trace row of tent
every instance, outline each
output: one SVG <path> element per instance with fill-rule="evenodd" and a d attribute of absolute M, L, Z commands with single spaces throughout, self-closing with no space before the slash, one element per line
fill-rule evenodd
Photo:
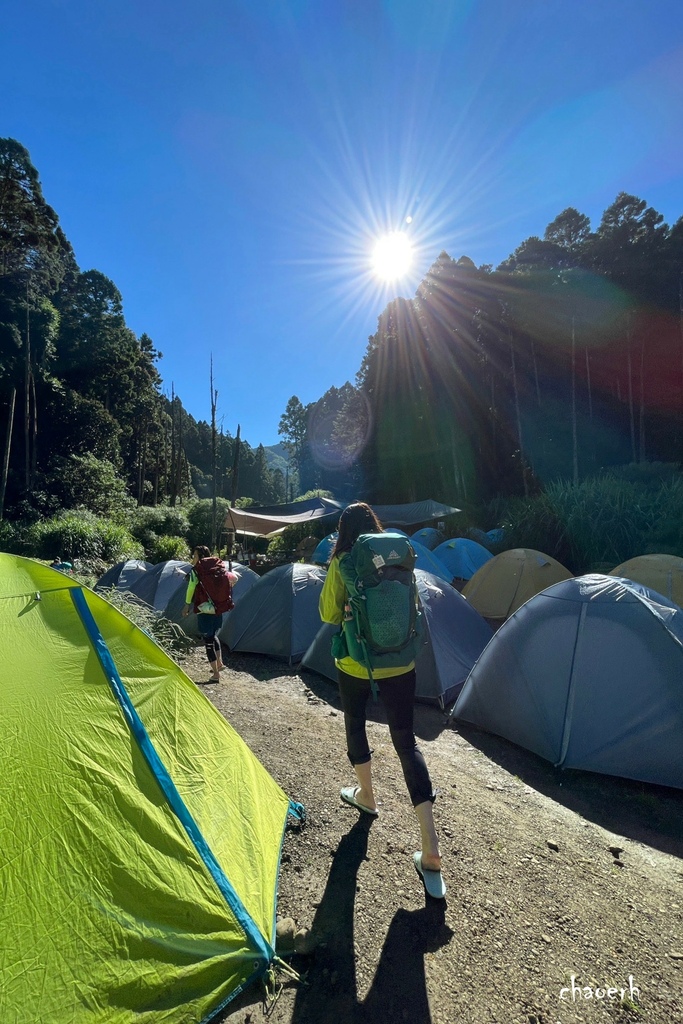
<path fill-rule="evenodd" d="M 303 661 L 304 666 L 332 679 L 337 679 L 330 651 L 331 637 L 336 628 L 321 623 L 318 607 L 326 570 L 319 566 L 295 562 L 274 568 L 261 577 L 237 563 L 232 570 L 239 576 L 234 588 L 235 607 L 225 618 L 218 637 L 233 652 L 260 654 L 285 659 L 290 663 Z M 418 698 L 435 702 L 444 709 L 454 699 L 473 665 L 493 634 L 492 629 L 456 589 L 441 578 L 418 568 L 416 576 L 425 629 L 417 662 Z M 118 574 L 118 589 L 125 589 L 194 636 L 198 636 L 195 615 L 182 618 L 190 563 L 171 561 L 147 568 L 143 563 L 124 563 L 105 574 L 97 584 L 97 590 L 106 592 Z"/>
<path fill-rule="evenodd" d="M 330 651 L 331 634 L 336 628 L 321 624 L 318 608 L 320 592 L 327 572 L 322 567 L 300 563 L 291 563 L 274 568 L 260 577 L 251 570 L 238 564 L 232 566 L 238 578 L 234 588 L 235 609 L 225 617 L 219 637 L 231 651 L 265 655 L 303 664 L 325 676 L 337 679 Z M 418 661 L 418 696 L 445 707 L 453 700 L 472 666 L 492 635 L 492 629 L 454 588 L 440 578 L 416 569 L 419 595 L 424 615 L 425 637 Z M 96 589 L 104 593 L 112 586 L 125 590 L 183 628 L 190 635 L 199 636 L 194 615 L 182 618 L 190 563 L 171 561 L 147 568 L 145 563 L 123 562 L 102 576 Z"/>
<path fill-rule="evenodd" d="M 449 582 L 456 580 L 469 580 L 473 574 L 493 556 L 486 546 L 476 540 L 469 538 L 457 538 L 444 540 L 442 533 L 435 528 L 427 527 L 417 531 L 410 536 L 417 558 L 416 567 L 432 573 Z M 310 556 L 311 563 L 326 567 L 331 559 L 338 534 L 334 532 L 321 540 Z"/>
<path fill-rule="evenodd" d="M 417 556 L 416 567 L 459 587 L 472 606 L 485 618 L 500 623 L 532 596 L 556 582 L 571 578 L 573 574 L 552 557 L 531 549 L 519 548 L 507 550 L 495 555 L 473 538 L 456 538 L 444 541 L 440 532 L 430 527 L 416 531 L 410 538 Z M 683 606 L 683 558 L 666 554 L 649 554 L 630 559 L 611 570 L 609 575 L 629 579 L 642 584 Z M 321 541 L 310 559 L 314 564 L 328 565 L 337 536 L 336 532 Z M 489 531 L 493 536 L 502 540 L 502 531 Z"/>
<path fill-rule="evenodd" d="M 224 718 L 162 649 L 106 600 L 58 570 L 32 560 L 0 553 L 0 630 L 3 797 L 0 801 L 0 933 L 3 937 L 0 1021 L 106 1022 L 163 1021 L 167 1024 L 192 1024 L 212 1018 L 251 981 L 266 976 L 274 962 L 277 884 L 282 840 L 288 816 L 303 817 L 303 808 L 290 800 Z M 137 567 L 127 566 L 131 582 Z"/>

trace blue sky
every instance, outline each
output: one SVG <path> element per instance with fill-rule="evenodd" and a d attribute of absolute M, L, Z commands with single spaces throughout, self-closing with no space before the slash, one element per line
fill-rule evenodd
<path fill-rule="evenodd" d="M 122 293 L 127 324 L 138 334 L 147 331 L 163 354 L 160 369 L 167 394 L 173 388 L 196 419 L 210 417 L 209 366 L 213 356 L 219 419 L 253 445 L 277 443 L 279 419 L 292 393 L 307 403 L 354 377 L 382 309 L 395 294 L 409 296 L 440 251 L 495 265 L 569 205 L 590 216 L 593 227 L 619 191 L 633 192 L 658 209 L 670 224 L 683 214 L 683 4 L 676 0 L 192 0 L 25 0 L 3 6 L 0 35 L 0 133 L 26 145 L 83 271 L 94 267 L 112 279 Z M 372 272 L 370 256 L 377 237 L 396 229 L 408 232 L 416 255 L 412 273 L 398 284 L 382 284 Z"/>

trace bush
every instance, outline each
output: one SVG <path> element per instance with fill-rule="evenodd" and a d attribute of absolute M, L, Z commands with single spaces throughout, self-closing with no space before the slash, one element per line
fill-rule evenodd
<path fill-rule="evenodd" d="M 176 557 L 187 558 L 187 545 L 186 537 L 189 527 L 186 511 L 183 507 L 173 507 L 164 505 L 155 507 L 137 507 L 129 518 L 129 529 L 133 536 L 142 544 L 146 558 L 154 563 Z M 179 551 L 183 554 L 158 555 L 166 550 L 174 552 Z"/>
<path fill-rule="evenodd" d="M 285 545 L 282 534 L 280 534 L 270 540 L 267 549 L 267 558 L 271 560 L 276 561 L 285 556 L 286 550 Z"/>
<path fill-rule="evenodd" d="M 108 460 L 98 458 L 90 453 L 85 455 L 72 455 L 57 460 L 52 486 L 63 508 L 84 508 L 97 515 L 122 518 L 134 507 L 134 501 L 129 495 L 124 482 L 119 475 L 116 466 Z"/>
<path fill-rule="evenodd" d="M 174 507 L 163 505 L 154 507 L 138 507 L 131 514 L 128 521 L 131 534 L 143 544 L 145 536 L 152 536 L 160 537 L 165 536 L 186 537 L 189 525 L 186 510 L 181 506 Z"/>
<path fill-rule="evenodd" d="M 149 560 L 154 564 L 171 560 L 176 560 L 189 561 L 190 553 L 186 539 L 178 536 L 162 536 L 157 538 L 155 543 L 148 549 L 146 547 L 146 554 Z"/>
<path fill-rule="evenodd" d="M 72 561 L 76 558 L 89 560 L 98 559 L 111 563 L 127 558 L 139 558 L 143 556 L 142 547 L 130 534 L 124 526 L 105 518 L 101 518 L 86 510 L 69 510 L 49 519 L 32 524 L 26 531 L 23 543 L 24 553 L 37 558 L 49 559 L 59 555 Z"/>
<path fill-rule="evenodd" d="M 309 536 L 313 536 L 321 540 L 337 529 L 337 522 L 331 519 L 323 521 L 315 520 L 286 527 L 282 533 L 271 539 L 268 545 L 267 554 L 269 558 L 276 560 L 293 554 L 299 543 Z"/>
<path fill-rule="evenodd" d="M 301 502 L 306 501 L 312 498 L 321 498 L 334 499 L 334 495 L 331 491 L 323 489 L 312 489 L 294 498 L 294 502 Z"/>
<path fill-rule="evenodd" d="M 4 519 L 0 521 L 0 550 L 4 552 L 13 553 L 18 553 L 21 549 L 21 528 L 20 524 L 10 522 Z"/>

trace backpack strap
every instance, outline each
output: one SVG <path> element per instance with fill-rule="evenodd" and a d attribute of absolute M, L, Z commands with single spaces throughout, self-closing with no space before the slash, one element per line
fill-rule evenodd
<path fill-rule="evenodd" d="M 342 628 L 346 631 L 351 626 L 354 630 L 354 636 L 362 652 L 363 666 L 367 671 L 374 703 L 378 701 L 379 691 L 375 681 L 366 642 L 358 626 L 356 605 L 359 599 L 356 583 L 356 576 L 352 558 L 347 551 L 339 560 L 339 571 L 347 593 L 348 604 L 351 609 L 352 615 L 351 619 L 344 618 Z"/>

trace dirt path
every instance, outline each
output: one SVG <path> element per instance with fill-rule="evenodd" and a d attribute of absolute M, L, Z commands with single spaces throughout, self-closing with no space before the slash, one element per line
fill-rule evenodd
<path fill-rule="evenodd" d="M 439 794 L 435 811 L 442 842 L 447 900 L 427 899 L 410 859 L 418 846 L 418 830 L 380 706 L 374 707 L 370 731 L 380 815 L 374 822 L 339 802 L 339 788 L 353 781 L 345 756 L 342 719 L 335 686 L 313 674 L 291 670 L 271 659 L 233 655 L 219 685 L 202 687 L 292 799 L 304 802 L 309 817 L 304 829 L 287 832 L 283 852 L 278 915 L 312 928 L 315 950 L 289 962 L 307 978 L 304 986 L 287 981 L 267 1019 L 256 987 L 232 1004 L 223 1021 L 250 1024 L 394 1024 L 561 1024 L 644 1021 L 660 1024 L 683 1024 L 683 792 L 577 772 L 559 772 L 529 753 L 479 731 L 447 728 L 441 711 L 420 705 L 416 709 L 416 731 Z M 183 666 L 198 683 L 208 676 L 199 652 Z"/>

